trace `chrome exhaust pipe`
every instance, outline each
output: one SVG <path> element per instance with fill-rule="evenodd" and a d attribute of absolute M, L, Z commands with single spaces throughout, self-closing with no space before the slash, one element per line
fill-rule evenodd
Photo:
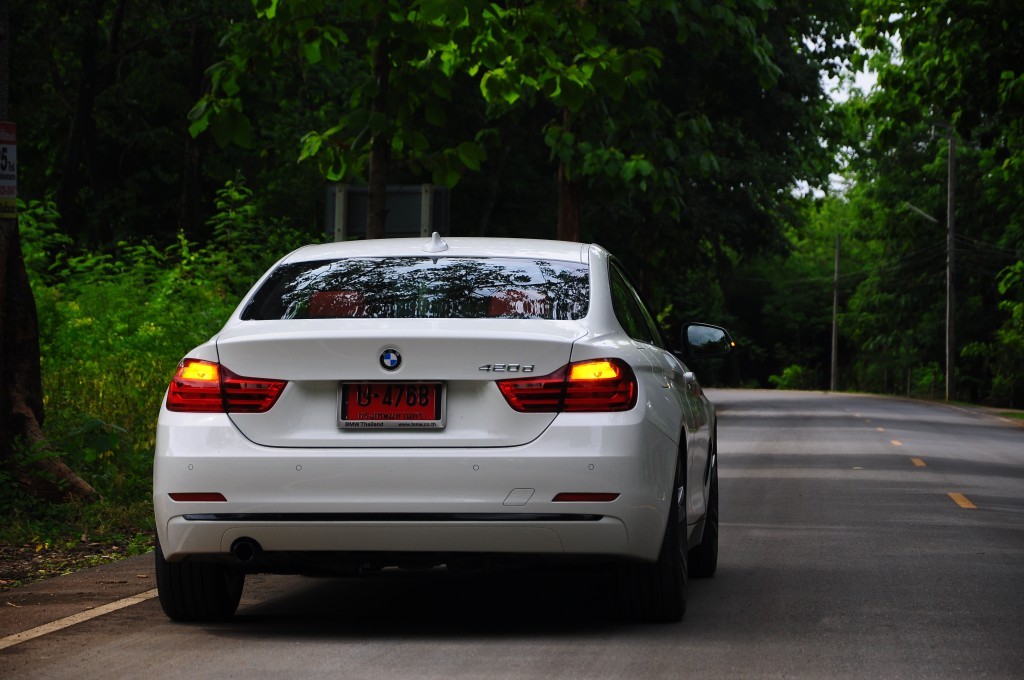
<path fill-rule="evenodd" d="M 242 537 L 234 541 L 230 549 L 231 554 L 239 561 L 245 563 L 251 562 L 260 553 L 262 549 L 258 542 L 248 537 Z"/>

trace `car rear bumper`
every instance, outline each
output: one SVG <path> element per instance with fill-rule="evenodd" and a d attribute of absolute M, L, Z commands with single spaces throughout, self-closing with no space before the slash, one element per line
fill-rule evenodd
<path fill-rule="evenodd" d="M 172 425 L 160 418 L 154 473 L 154 504 L 159 538 L 166 560 L 228 557 L 235 542 L 247 538 L 267 553 L 309 552 L 493 553 L 603 556 L 643 560 L 656 560 L 664 530 L 677 445 L 644 421 L 605 428 L 564 417 L 534 442 L 518 447 L 471 449 L 294 449 L 259 447 L 245 439 L 222 415 L 210 415 L 200 426 Z M 611 502 L 555 502 L 558 493 L 618 493 Z M 171 493 L 220 493 L 226 501 L 174 501 Z"/>
<path fill-rule="evenodd" d="M 259 552 L 376 552 L 566 554 L 596 554 L 612 556 L 632 557 L 626 528 L 622 520 L 612 517 L 601 517 L 592 521 L 562 521 L 533 518 L 527 521 L 512 520 L 466 521 L 459 520 L 331 521 L 246 521 L 242 520 L 222 521 L 196 520 L 178 516 L 168 521 L 161 544 L 167 559 L 172 561 L 188 555 L 227 555 L 239 540 L 254 541 Z"/>

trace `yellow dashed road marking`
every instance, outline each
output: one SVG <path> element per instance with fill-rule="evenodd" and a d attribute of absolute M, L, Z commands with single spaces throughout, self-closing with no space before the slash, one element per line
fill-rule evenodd
<path fill-rule="evenodd" d="M 915 467 L 926 467 L 926 463 L 920 458 L 910 458 L 911 461 Z"/>
<path fill-rule="evenodd" d="M 964 509 L 977 509 L 977 506 L 975 505 L 961 493 L 951 492 L 947 494 L 957 505 Z"/>
<path fill-rule="evenodd" d="M 891 444 L 894 446 L 899 447 L 903 446 L 902 442 L 898 440 L 891 440 Z"/>

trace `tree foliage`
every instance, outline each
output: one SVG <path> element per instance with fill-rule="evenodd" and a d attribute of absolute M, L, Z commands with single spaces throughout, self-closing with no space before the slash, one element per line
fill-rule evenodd
<path fill-rule="evenodd" d="M 868 256 L 865 269 L 844 270 L 840 316 L 841 386 L 941 398 L 944 379 L 948 182 L 951 146 L 955 146 L 954 178 L 956 351 L 955 398 L 1021 404 L 1020 347 L 1015 342 L 1016 270 L 1024 254 L 1024 225 L 1021 127 L 1024 111 L 1021 65 L 1024 61 L 1024 24 L 1014 2 L 865 0 L 858 36 L 865 49 L 851 65 L 867 64 L 878 73 L 878 86 L 866 95 L 853 97 L 838 111 L 847 128 L 847 174 L 855 188 L 824 200 L 826 205 L 841 205 L 857 224 L 853 245 Z M 819 340 L 816 351 L 805 355 L 803 365 L 822 365 L 827 346 Z M 794 251 L 785 268 L 812 255 L 803 248 Z"/>
<path fill-rule="evenodd" d="M 174 364 L 192 347 L 204 341 L 221 326 L 254 280 L 280 255 L 306 242 L 305 235 L 253 210 L 253 194 L 240 178 L 227 183 L 216 194 L 216 211 L 208 221 L 213 237 L 205 244 L 196 243 L 180 233 L 174 243 L 161 247 L 146 239 L 120 242 L 110 251 L 82 250 L 66 254 L 67 237 L 60 229 L 55 203 L 36 201 L 19 204 L 21 234 L 25 244 L 25 260 L 39 312 L 43 382 L 51 449 L 20 452 L 21 456 L 46 458 L 62 453 L 69 464 L 88 479 L 112 503 L 144 496 L 148 489 L 154 432 L 152 425 Z M 0 490 L 0 501 L 8 499 Z"/>
<path fill-rule="evenodd" d="M 452 186 L 473 173 L 499 173 L 513 153 L 542 143 L 548 154 L 546 174 L 558 176 L 560 236 L 572 238 L 604 234 L 585 218 L 591 204 L 662 221 L 670 232 L 689 209 L 699 221 L 706 202 L 729 214 L 734 200 L 753 194 L 742 215 L 725 215 L 731 230 L 719 233 L 741 251 L 749 243 L 774 243 L 778 188 L 802 179 L 822 183 L 829 164 L 818 140 L 828 121 L 818 70 L 832 67 L 844 50 L 836 38 L 853 26 L 849 10 L 839 3 L 822 3 L 818 14 L 805 12 L 794 20 L 793 7 L 757 0 L 710 5 L 669 1 L 608 3 L 540 1 L 507 6 L 484 2 L 347 3 L 333 7 L 314 0 L 255 1 L 257 20 L 236 23 L 226 39 L 227 55 L 212 68 L 212 89 L 193 110 L 193 134 L 208 130 L 221 142 L 249 143 L 264 83 L 294 76 L 336 81 L 344 95 L 317 109 L 322 120 L 304 135 L 298 159 L 314 159 L 328 180 L 368 181 L 372 197 L 382 181 L 370 158 L 391 177 L 430 176 L 437 183 Z M 751 155 L 760 151 L 766 157 L 751 165 Z M 709 187 L 719 195 L 702 201 Z M 802 42 L 813 35 L 813 48 Z"/>

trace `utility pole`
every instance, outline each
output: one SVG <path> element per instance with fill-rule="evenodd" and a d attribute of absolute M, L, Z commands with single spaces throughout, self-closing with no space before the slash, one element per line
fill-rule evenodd
<path fill-rule="evenodd" d="M 945 382 L 945 401 L 950 401 L 955 395 L 955 383 L 954 379 L 955 359 L 955 241 L 956 137 L 955 129 L 950 124 L 948 141 L 947 212 L 947 265 L 946 280 L 947 284 L 946 299 L 946 359 Z"/>
<path fill-rule="evenodd" d="M 830 390 L 834 392 L 838 391 L 838 327 L 837 322 L 839 291 L 840 249 L 840 237 L 837 231 L 835 243 L 835 259 L 833 293 L 832 336 L 831 359 L 831 373 Z"/>

